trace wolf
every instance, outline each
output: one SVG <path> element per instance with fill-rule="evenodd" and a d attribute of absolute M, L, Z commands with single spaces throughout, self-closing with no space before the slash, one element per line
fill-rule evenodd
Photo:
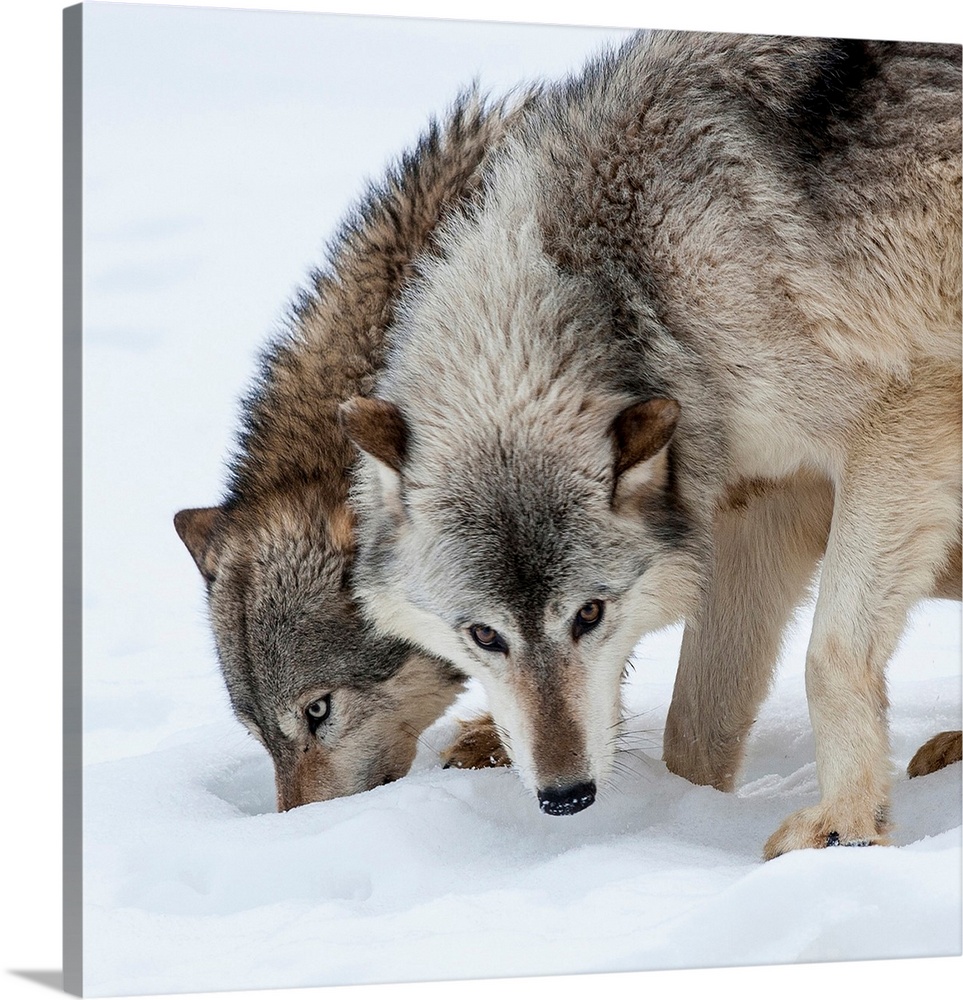
<path fill-rule="evenodd" d="M 407 774 L 420 733 L 447 709 L 464 686 L 465 676 L 447 663 L 373 629 L 357 607 L 350 589 L 355 545 L 354 515 L 346 502 L 356 450 L 340 428 L 337 405 L 355 394 L 370 391 L 383 359 L 385 330 L 393 320 L 395 301 L 417 255 L 429 246 L 436 223 L 448 209 L 473 195 L 486 157 L 535 94 L 528 91 L 494 102 L 469 89 L 456 102 L 445 121 L 432 121 L 418 144 L 368 194 L 342 226 L 329 252 L 329 267 L 315 271 L 289 315 L 285 331 L 263 354 L 259 380 L 243 404 L 242 428 L 225 498 L 218 506 L 180 510 L 173 522 L 204 579 L 219 663 L 236 716 L 265 747 L 273 760 L 278 810 L 369 789 Z"/>
<path fill-rule="evenodd" d="M 732 789 L 751 723 L 768 688 L 785 624 L 821 569 L 805 674 L 821 799 L 787 818 L 763 848 L 767 859 L 798 848 L 885 843 L 890 780 L 885 669 L 914 603 L 929 594 L 960 599 L 961 477 L 960 46 L 656 31 L 642 33 L 553 88 L 491 157 L 477 201 L 448 217 L 401 299 L 385 370 L 374 392 L 343 404 L 343 424 L 364 455 L 353 500 L 360 520 L 354 591 L 380 629 L 423 646 L 482 682 L 522 779 L 548 815 L 571 815 L 591 805 L 620 745 L 619 685 L 629 653 L 641 635 L 684 618 L 682 652 L 663 742 L 668 768 L 698 783 Z"/>

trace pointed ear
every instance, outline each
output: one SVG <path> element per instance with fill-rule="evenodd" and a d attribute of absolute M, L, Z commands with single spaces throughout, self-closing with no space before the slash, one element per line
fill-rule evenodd
<path fill-rule="evenodd" d="M 613 421 L 611 431 L 615 445 L 615 499 L 624 497 L 627 491 L 634 493 L 641 486 L 659 487 L 664 484 L 667 468 L 665 450 L 675 430 L 681 410 L 678 401 L 667 398 L 655 398 L 626 407 Z"/>
<path fill-rule="evenodd" d="M 367 398 L 358 396 L 342 404 L 338 410 L 342 427 L 347 435 L 359 448 L 377 459 L 396 473 L 400 473 L 406 459 L 409 433 L 407 424 L 399 408 L 393 403 L 377 398 Z"/>
<path fill-rule="evenodd" d="M 216 577 L 218 547 L 215 543 L 219 536 L 224 525 L 226 515 L 221 507 L 186 509 L 179 511 L 174 518 L 174 526 L 179 536 L 191 554 L 201 573 L 209 583 Z"/>

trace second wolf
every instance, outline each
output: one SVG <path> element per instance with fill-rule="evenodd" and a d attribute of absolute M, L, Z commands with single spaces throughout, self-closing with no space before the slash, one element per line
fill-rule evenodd
<path fill-rule="evenodd" d="M 219 661 L 235 715 L 267 749 L 274 763 L 278 809 L 366 790 L 408 772 L 420 733 L 451 704 L 466 680 L 459 670 L 371 627 L 350 593 L 356 530 L 347 499 L 356 450 L 340 428 L 337 405 L 355 393 L 370 391 L 383 362 L 385 330 L 393 319 L 396 299 L 444 213 L 474 193 L 485 158 L 534 95 L 520 92 L 516 100 L 487 103 L 470 91 L 368 195 L 340 229 L 326 269 L 317 271 L 291 315 L 286 332 L 265 352 L 260 379 L 244 405 L 244 424 L 226 498 L 217 506 L 181 510 L 174 524 L 204 577 Z"/>

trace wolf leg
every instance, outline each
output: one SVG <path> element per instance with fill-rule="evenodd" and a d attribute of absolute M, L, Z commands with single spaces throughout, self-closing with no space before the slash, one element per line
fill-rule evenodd
<path fill-rule="evenodd" d="M 932 592 L 960 537 L 959 433 L 949 415 L 958 409 L 958 388 L 950 409 L 933 411 L 924 386 L 911 386 L 867 420 L 838 488 L 806 665 L 806 686 L 814 735 L 821 802 L 791 815 L 766 843 L 766 860 L 798 848 L 886 843 L 890 779 L 885 668 L 901 636 L 911 605 Z M 933 427 L 942 427 L 946 433 L 933 434 Z"/>
<path fill-rule="evenodd" d="M 678 670 L 664 736 L 664 758 L 669 769 L 693 782 L 731 791 L 743 755 L 745 739 L 769 684 L 785 624 L 813 576 L 817 561 L 824 551 L 832 510 L 832 486 L 825 480 L 804 474 L 790 479 L 747 484 L 717 516 L 714 528 L 714 561 L 700 611 L 685 627 Z"/>
<path fill-rule="evenodd" d="M 470 720 L 459 720 L 459 732 L 455 741 L 441 753 L 444 768 L 466 768 L 471 769 L 510 766 L 511 761 L 491 714 L 486 715 Z"/>
<path fill-rule="evenodd" d="M 927 775 L 946 767 L 963 759 L 963 731 L 944 731 L 931 738 L 916 751 L 907 768 L 907 775 L 912 778 Z"/>

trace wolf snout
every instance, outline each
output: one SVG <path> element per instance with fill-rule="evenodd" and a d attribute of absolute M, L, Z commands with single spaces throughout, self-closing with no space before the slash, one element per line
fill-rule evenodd
<path fill-rule="evenodd" d="M 537 794 L 540 808 L 546 814 L 559 816 L 576 814 L 589 806 L 595 801 L 596 793 L 596 785 L 594 781 L 588 781 L 561 788 L 551 788 L 539 790 Z"/>

